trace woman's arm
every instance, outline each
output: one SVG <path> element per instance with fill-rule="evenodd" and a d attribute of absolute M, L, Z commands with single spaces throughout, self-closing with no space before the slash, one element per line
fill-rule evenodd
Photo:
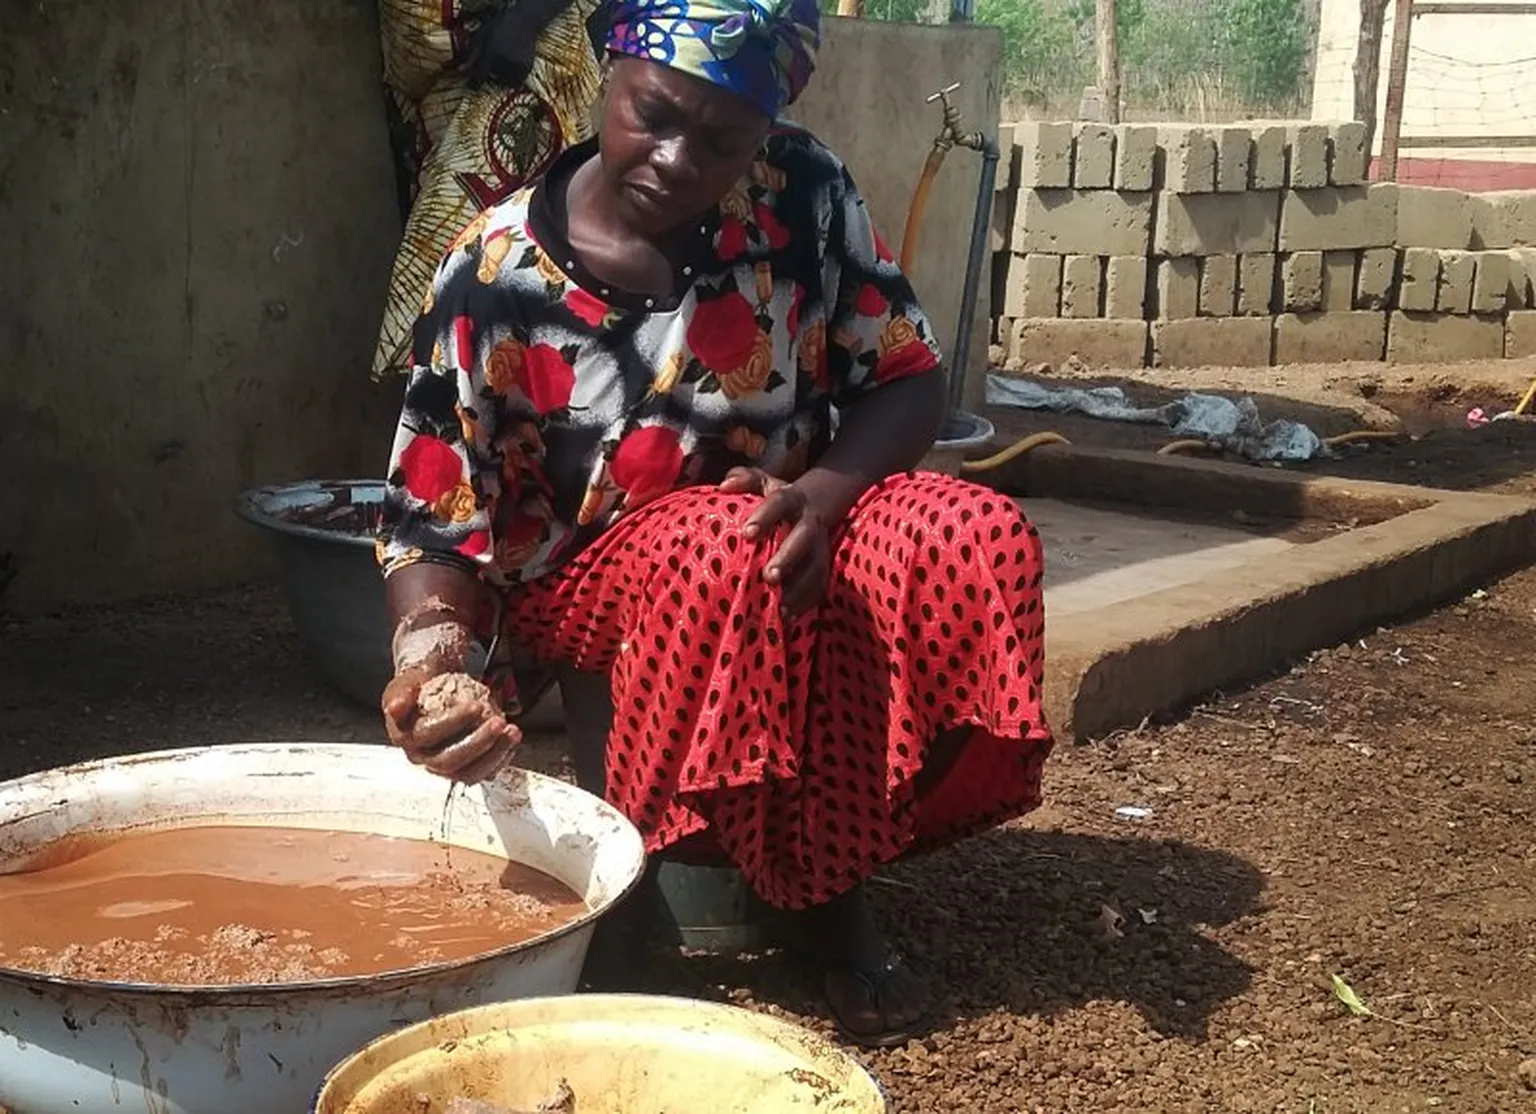
<path fill-rule="evenodd" d="M 521 738 L 516 727 L 505 720 L 491 691 L 464 676 L 474 635 L 484 630 L 490 595 L 481 575 L 493 562 L 495 509 L 502 488 L 497 443 L 503 412 L 502 398 L 487 389 L 477 341 L 482 329 L 468 313 L 483 283 L 478 277 L 479 233 L 488 221 L 481 217 L 450 251 L 435 281 L 432 304 L 417 326 L 417 344 L 391 458 L 379 533 L 379 557 L 385 579 L 386 608 L 391 621 L 394 674 L 380 701 L 388 735 L 415 763 L 456 780 L 477 781 L 495 772 Z"/>
<path fill-rule="evenodd" d="M 818 462 L 792 485 L 805 493 L 809 503 L 823 510 L 834 524 L 841 521 L 867 489 L 891 475 L 914 468 L 932 446 L 942 424 L 946 398 L 946 383 L 942 370 L 935 368 L 915 376 L 892 381 L 860 396 L 842 412 L 838 433 Z"/>
<path fill-rule="evenodd" d="M 743 470 L 726 479 L 725 489 L 760 494 L 766 499 L 744 529 L 749 538 L 761 538 L 783 525 L 791 525 L 764 570 L 765 579 L 782 587 L 785 609 L 793 614 L 813 604 L 824 590 L 830 567 L 829 536 L 869 488 L 894 474 L 915 467 L 931 447 L 943 422 L 947 388 L 931 327 L 909 283 L 874 228 L 853 181 L 831 153 L 825 153 L 834 178 L 826 196 L 825 287 L 825 376 L 843 421 L 829 447 L 806 473 L 788 485 L 760 472 Z"/>

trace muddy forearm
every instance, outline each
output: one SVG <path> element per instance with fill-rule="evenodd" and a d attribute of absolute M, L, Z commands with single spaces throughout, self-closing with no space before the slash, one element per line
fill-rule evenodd
<path fill-rule="evenodd" d="M 395 571 L 385 579 L 386 608 L 392 632 L 392 655 L 396 672 L 422 667 L 434 671 L 461 671 L 467 662 L 470 645 L 487 601 L 486 588 L 474 573 L 452 566 L 422 562 Z"/>
<path fill-rule="evenodd" d="M 941 427 L 945 402 L 945 382 L 942 370 L 936 370 L 887 384 L 868 393 L 843 413 L 838 433 L 819 462 L 795 483 L 834 522 L 841 521 L 867 489 L 889 476 L 915 467 L 930 449 Z"/>

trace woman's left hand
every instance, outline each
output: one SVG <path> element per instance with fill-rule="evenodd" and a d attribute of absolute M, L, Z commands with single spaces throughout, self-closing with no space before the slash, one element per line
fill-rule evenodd
<path fill-rule="evenodd" d="M 826 591 L 830 575 L 831 559 L 829 533 L 834 524 L 803 489 L 754 468 L 737 468 L 728 473 L 720 490 L 731 493 L 761 495 L 763 502 L 745 524 L 744 533 L 749 540 L 756 541 L 770 536 L 783 524 L 791 527 L 764 569 L 764 579 L 781 587 L 784 613 L 791 616 L 799 614 L 818 604 Z"/>

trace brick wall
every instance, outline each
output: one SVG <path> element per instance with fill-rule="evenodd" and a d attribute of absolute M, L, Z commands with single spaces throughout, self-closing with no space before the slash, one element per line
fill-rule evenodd
<path fill-rule="evenodd" d="M 1468 194 L 1457 190 L 1368 182 L 1362 125 L 1280 121 L 1213 126 L 1029 122 L 1003 127 L 1004 162 L 993 218 L 995 359 L 1015 370 L 1041 361 L 1057 367 L 1073 359 L 1091 367 L 1182 366 L 1358 361 L 1424 362 L 1536 355 L 1536 190 Z"/>

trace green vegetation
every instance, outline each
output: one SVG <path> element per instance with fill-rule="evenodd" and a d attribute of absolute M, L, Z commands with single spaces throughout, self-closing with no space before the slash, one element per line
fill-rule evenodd
<path fill-rule="evenodd" d="M 1119 0 L 1117 12 L 1124 101 L 1129 108 L 1146 112 L 1219 116 L 1253 112 L 1282 113 L 1306 102 L 1306 65 L 1309 39 L 1306 0 Z M 1005 70 L 1008 93 L 1016 106 L 1055 111 L 1074 109 L 1082 89 L 1095 81 L 1094 0 L 976 0 L 976 22 L 998 26 L 1005 38 Z M 928 8 L 927 0 L 865 0 L 865 18 L 901 21 L 922 21 Z"/>

